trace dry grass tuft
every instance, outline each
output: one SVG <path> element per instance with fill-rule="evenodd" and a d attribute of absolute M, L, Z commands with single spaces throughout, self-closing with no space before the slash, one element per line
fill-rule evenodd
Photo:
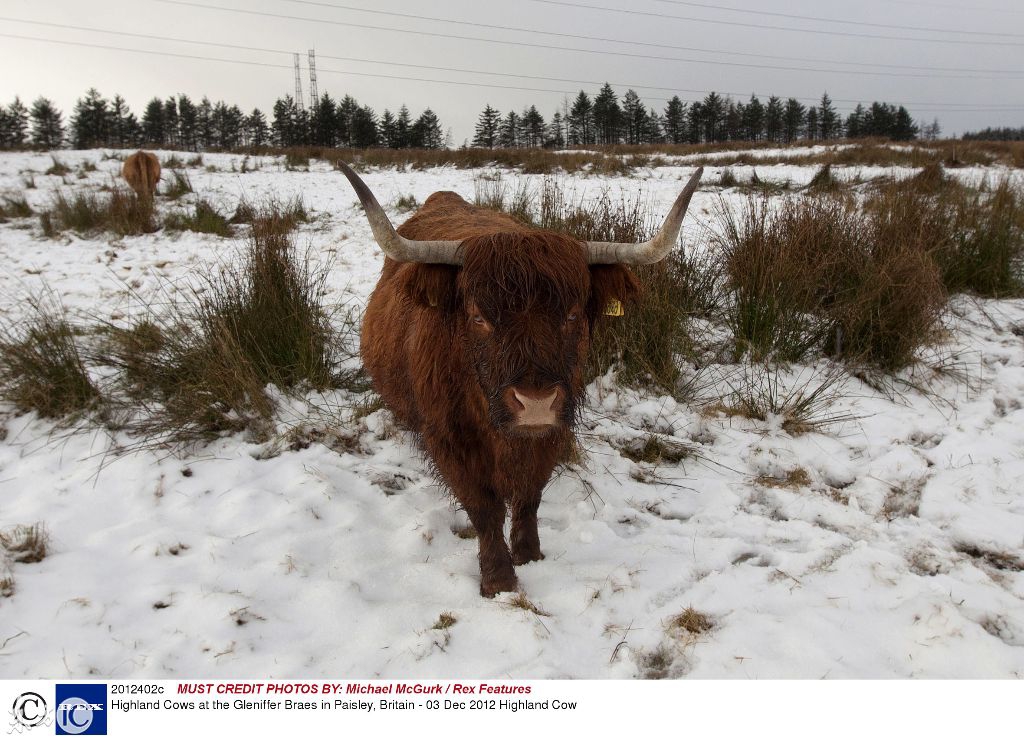
<path fill-rule="evenodd" d="M 694 455 L 693 450 L 684 445 L 653 434 L 644 438 L 634 439 L 619 449 L 620 454 L 632 461 L 655 464 L 667 463 L 676 464 Z"/>
<path fill-rule="evenodd" d="M 48 531 L 42 523 L 37 523 L 33 525 L 19 525 L 0 531 L 0 548 L 6 551 L 10 560 L 16 563 L 36 563 L 42 561 L 48 554 L 50 538 Z"/>
<path fill-rule="evenodd" d="M 547 617 L 551 615 L 534 604 L 523 592 L 518 592 L 513 597 L 503 602 L 508 606 L 532 613 L 538 616 Z"/>
<path fill-rule="evenodd" d="M 0 394 L 23 412 L 34 411 L 46 418 L 73 418 L 97 407 L 101 401 L 101 394 L 87 372 L 75 333 L 57 303 L 42 299 L 29 299 L 29 318 L 19 323 L 5 322 L 0 328 Z"/>
<path fill-rule="evenodd" d="M 706 633 L 712 630 L 715 625 L 714 621 L 706 614 L 698 611 L 691 606 L 680 613 L 670 618 L 668 626 L 669 630 L 681 631 L 694 636 Z"/>
<path fill-rule="evenodd" d="M 432 627 L 435 630 L 446 630 L 457 623 L 458 619 L 452 612 L 442 612 L 439 617 Z"/>
<path fill-rule="evenodd" d="M 232 228 L 226 217 L 221 214 L 207 199 L 199 198 L 192 208 L 191 212 L 183 211 L 174 212 L 165 216 L 164 227 L 172 231 L 189 231 L 213 234 L 223 237 L 229 237 L 232 233 Z"/>
<path fill-rule="evenodd" d="M 111 190 L 108 196 L 102 196 L 96 193 L 77 192 L 69 196 L 59 190 L 54 196 L 51 208 L 40 214 L 41 224 L 45 235 L 52 236 L 64 230 L 69 230 L 83 234 L 95 234 L 106 230 L 119 235 L 134 235 L 155 232 L 157 227 L 152 199 L 140 198 L 131 190 L 119 187 Z"/>
<path fill-rule="evenodd" d="M 0 224 L 10 219 L 25 218 L 31 217 L 34 212 L 23 195 L 15 195 L 11 196 L 4 196 L 0 202 Z"/>
<path fill-rule="evenodd" d="M 173 170 L 163 195 L 172 200 L 176 200 L 185 195 L 194 191 L 191 181 L 187 173 L 181 170 Z"/>
<path fill-rule="evenodd" d="M 773 487 L 781 487 L 796 490 L 812 485 L 812 481 L 807 471 L 803 467 L 798 467 L 785 473 L 783 477 L 779 478 L 766 475 L 761 475 L 755 479 L 755 483 L 762 486 Z"/>

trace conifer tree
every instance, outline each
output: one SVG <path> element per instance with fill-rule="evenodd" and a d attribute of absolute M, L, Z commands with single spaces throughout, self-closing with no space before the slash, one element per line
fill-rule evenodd
<path fill-rule="evenodd" d="M 310 138 L 312 143 L 319 146 L 332 147 L 338 143 L 338 127 L 336 103 L 326 91 L 316 102 L 310 115 Z"/>
<path fill-rule="evenodd" d="M 703 130 L 704 140 L 708 142 L 716 142 L 722 140 L 724 131 L 726 107 L 724 100 L 715 92 L 711 92 L 705 97 L 698 110 Z"/>
<path fill-rule="evenodd" d="M 616 95 L 610 84 L 606 82 L 603 86 L 594 100 L 592 115 L 594 124 L 595 140 L 597 144 L 615 144 L 619 142 L 623 115 Z"/>
<path fill-rule="evenodd" d="M 164 107 L 160 99 L 154 97 L 147 105 L 143 114 L 142 125 L 142 138 L 144 143 L 151 146 L 162 146 L 166 144 L 166 138 L 164 114 Z"/>
<path fill-rule="evenodd" d="M 198 108 L 187 95 L 182 94 L 178 96 L 177 107 L 177 124 L 178 140 L 177 145 L 187 150 L 195 151 L 199 149 L 200 125 Z"/>
<path fill-rule="evenodd" d="M 789 98 L 785 105 L 783 116 L 783 140 L 788 143 L 798 139 L 803 131 L 806 117 L 806 107 L 795 98 Z"/>
<path fill-rule="evenodd" d="M 84 97 L 77 100 L 72 118 L 72 138 L 73 146 L 77 149 L 88 149 L 104 146 L 109 140 L 110 116 L 109 104 L 95 88 L 90 88 Z"/>
<path fill-rule="evenodd" d="M 410 113 L 404 103 L 400 108 L 395 127 L 395 143 L 389 146 L 399 148 L 406 148 L 411 146 L 412 132 L 412 122 Z"/>
<path fill-rule="evenodd" d="M 61 113 L 50 100 L 40 96 L 33 104 L 30 112 L 31 122 L 31 140 L 33 147 L 46 150 L 57 149 L 63 144 L 64 130 Z"/>
<path fill-rule="evenodd" d="M 781 141 L 783 132 L 783 125 L 784 111 L 782 101 L 778 96 L 771 95 L 765 108 L 765 138 L 770 141 L 777 142 Z"/>
<path fill-rule="evenodd" d="M 379 124 L 379 141 L 382 146 L 390 148 L 398 148 L 398 143 L 397 122 L 393 114 L 386 108 L 381 117 Z"/>
<path fill-rule="evenodd" d="M 664 123 L 662 118 L 652 106 L 645 119 L 641 138 L 641 143 L 661 143 L 665 141 L 664 138 L 663 127 Z"/>
<path fill-rule="evenodd" d="M 514 111 L 510 111 L 502 121 L 499 127 L 498 142 L 500 147 L 505 148 L 514 148 L 518 146 L 519 122 L 520 118 Z"/>
<path fill-rule="evenodd" d="M 669 100 L 664 112 L 664 136 L 669 143 L 678 144 L 685 142 L 687 133 L 686 119 L 687 115 L 687 105 L 680 100 L 679 96 L 675 95 Z"/>
<path fill-rule="evenodd" d="M 544 117 L 540 114 L 535 105 L 532 105 L 524 111 L 521 118 L 520 129 L 521 134 L 518 138 L 520 146 L 529 147 L 537 147 L 542 146 L 544 142 L 545 124 Z"/>
<path fill-rule="evenodd" d="M 250 115 L 246 118 L 245 127 L 249 146 L 254 147 L 261 147 L 267 144 L 270 138 L 270 131 L 265 116 L 259 108 L 254 108 Z"/>
<path fill-rule="evenodd" d="M 179 145 L 180 139 L 178 128 L 179 121 L 177 103 L 175 99 L 171 97 L 164 103 L 164 129 L 165 137 L 164 144 L 173 149 Z"/>
<path fill-rule="evenodd" d="M 826 92 L 822 97 L 818 109 L 818 124 L 821 138 L 826 140 L 840 136 L 840 121 L 830 98 Z"/>
<path fill-rule="evenodd" d="M 500 115 L 498 111 L 487 104 L 478 119 L 475 129 L 474 137 L 471 144 L 475 147 L 493 148 L 497 142 L 500 119 Z"/>
<path fill-rule="evenodd" d="M 764 134 L 765 118 L 765 110 L 764 106 L 756 96 L 752 94 L 750 100 L 744 108 L 744 125 L 746 138 L 752 141 L 757 141 L 763 138 Z"/>
<path fill-rule="evenodd" d="M 444 134 L 438 118 L 431 108 L 426 108 L 412 125 L 412 138 L 410 146 L 429 149 L 438 149 L 443 146 Z"/>
<path fill-rule="evenodd" d="M 890 136 L 897 141 L 908 141 L 916 138 L 919 130 L 919 128 L 912 118 L 907 109 L 903 106 L 899 106 L 893 119 L 893 123 Z"/>
<path fill-rule="evenodd" d="M 848 116 L 846 122 L 846 136 L 849 138 L 858 138 L 864 136 L 865 126 L 866 112 L 862 104 L 858 103 L 854 109 Z"/>
<path fill-rule="evenodd" d="M 593 103 L 582 89 L 573 102 L 569 116 L 570 144 L 585 145 L 594 143 Z"/>
<path fill-rule="evenodd" d="M 806 119 L 806 138 L 810 140 L 816 140 L 819 136 L 818 109 L 812 106 L 808 109 Z"/>
<path fill-rule="evenodd" d="M 625 141 L 629 144 L 637 144 L 641 143 L 646 127 L 647 112 L 645 107 L 635 90 L 629 88 L 623 98 L 622 109 Z"/>
<path fill-rule="evenodd" d="M 565 135 L 565 124 L 562 114 L 557 110 L 553 115 L 549 124 L 545 144 L 547 146 L 559 149 L 564 147 L 566 142 Z"/>
<path fill-rule="evenodd" d="M 14 101 L 7 107 L 0 106 L 0 148 L 21 148 L 26 142 L 27 138 L 29 115 L 28 110 L 21 101 L 19 97 L 15 97 Z"/>
<path fill-rule="evenodd" d="M 370 106 L 366 105 L 357 109 L 352 115 L 350 122 L 350 127 L 352 146 L 359 148 L 367 148 L 376 146 L 380 143 L 379 130 L 379 124 L 375 113 Z"/>

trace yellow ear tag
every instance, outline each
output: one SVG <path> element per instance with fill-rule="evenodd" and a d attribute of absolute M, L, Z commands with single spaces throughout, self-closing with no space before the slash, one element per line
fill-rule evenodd
<path fill-rule="evenodd" d="M 623 316 L 624 312 L 622 302 L 616 299 L 611 299 L 605 308 L 603 314 L 607 316 Z"/>
<path fill-rule="evenodd" d="M 436 298 L 432 297 L 430 297 L 428 301 L 429 301 L 429 305 L 430 307 L 435 308 L 438 306 L 438 302 Z"/>

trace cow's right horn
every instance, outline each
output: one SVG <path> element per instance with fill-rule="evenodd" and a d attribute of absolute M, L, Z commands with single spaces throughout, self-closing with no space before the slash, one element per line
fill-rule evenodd
<path fill-rule="evenodd" d="M 458 265 L 463 264 L 463 253 L 460 240 L 417 241 L 405 238 L 398 234 L 372 192 L 359 176 L 344 162 L 338 161 L 337 166 L 348 179 L 360 200 L 365 212 L 376 242 L 386 255 L 399 262 L 428 263 Z"/>
<path fill-rule="evenodd" d="M 665 258 L 676 244 L 683 220 L 691 199 L 699 184 L 704 168 L 700 166 L 691 177 L 687 184 L 674 203 L 659 232 L 648 241 L 642 243 L 586 242 L 588 264 L 615 264 L 638 265 L 655 263 Z"/>

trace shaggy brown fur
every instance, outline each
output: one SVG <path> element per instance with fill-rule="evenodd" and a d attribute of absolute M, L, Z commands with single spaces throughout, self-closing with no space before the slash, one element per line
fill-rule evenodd
<path fill-rule="evenodd" d="M 420 240 L 463 240 L 464 266 L 401 263 L 385 258 L 382 274 L 369 302 L 363 325 L 361 354 L 378 392 L 402 423 L 419 433 L 425 450 L 441 479 L 464 507 L 478 535 L 482 596 L 516 588 L 515 566 L 543 558 L 537 530 L 537 512 L 543 490 L 561 454 L 568 449 L 584 384 L 582 373 L 592 326 L 609 299 L 631 300 L 638 288 L 630 271 L 621 265 L 587 265 L 583 244 L 569 237 L 528 227 L 508 216 L 470 205 L 454 192 L 434 193 L 398 231 L 404 237 Z M 556 424 L 543 427 L 516 425 L 514 390 L 540 397 L 555 392 Z M 511 515 L 511 549 L 502 534 L 507 509 Z"/>
<path fill-rule="evenodd" d="M 161 168 L 158 158 L 151 153 L 140 150 L 130 156 L 125 160 L 121 174 L 138 196 L 142 198 L 152 198 L 155 193 L 157 184 L 161 176 Z"/>

